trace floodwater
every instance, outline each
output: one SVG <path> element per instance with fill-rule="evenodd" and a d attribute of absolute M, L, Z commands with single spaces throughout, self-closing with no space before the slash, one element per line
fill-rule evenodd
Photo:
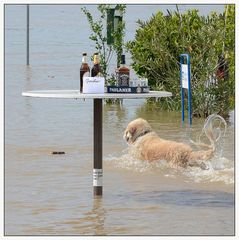
<path fill-rule="evenodd" d="M 31 7 L 31 66 L 25 66 L 25 6 L 6 6 L 5 17 L 5 170 L 5 235 L 12 235 L 213 235 L 235 235 L 234 199 L 234 113 L 227 119 L 228 127 L 224 141 L 223 152 L 208 163 L 210 169 L 202 170 L 197 168 L 181 169 L 171 169 L 162 160 L 151 164 L 132 158 L 127 152 L 127 146 L 122 137 L 125 128 L 129 121 L 139 117 L 147 119 L 158 134 L 163 138 L 190 143 L 190 139 L 195 140 L 200 133 L 205 119 L 193 119 L 192 129 L 181 125 L 180 113 L 163 112 L 145 107 L 145 100 L 124 100 L 122 107 L 115 105 L 104 105 L 103 122 L 103 164 L 104 178 L 103 197 L 94 199 L 92 186 L 93 104 L 91 100 L 42 99 L 26 98 L 21 96 L 22 91 L 46 89 L 77 89 L 79 85 L 79 68 L 82 51 L 94 52 L 94 46 L 87 40 L 90 33 L 87 23 L 78 6 L 51 6 L 37 5 Z M 135 18 L 130 7 L 127 17 L 129 26 L 133 26 Z M 52 151 L 65 151 L 65 155 L 51 155 Z M 150 8 L 144 13 L 145 18 L 150 16 L 154 8 Z M 142 6 L 134 8 L 139 12 Z M 132 28 L 128 32 L 133 36 Z"/>

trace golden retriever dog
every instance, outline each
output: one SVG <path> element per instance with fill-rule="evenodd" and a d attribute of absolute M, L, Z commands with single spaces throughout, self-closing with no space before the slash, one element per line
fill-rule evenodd
<path fill-rule="evenodd" d="M 136 157 L 143 160 L 153 161 L 158 160 L 166 160 L 171 167 L 178 167 L 178 166 L 186 168 L 188 166 L 196 166 L 205 169 L 205 165 L 201 160 L 207 160 L 213 157 L 214 151 L 213 147 L 208 146 L 208 150 L 193 151 L 191 147 L 187 144 L 181 143 L 175 141 L 171 141 L 160 138 L 153 130 L 147 121 L 141 118 L 139 118 L 129 123 L 124 133 L 124 138 L 127 142 L 133 149 L 132 153 L 136 153 Z"/>

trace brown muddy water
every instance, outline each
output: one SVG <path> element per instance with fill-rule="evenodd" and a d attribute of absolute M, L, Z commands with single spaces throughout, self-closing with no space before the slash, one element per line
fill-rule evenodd
<path fill-rule="evenodd" d="M 233 235 L 235 230 L 234 203 L 234 129 L 234 112 L 227 121 L 228 127 L 221 152 L 207 164 L 210 169 L 202 170 L 197 168 L 179 169 L 170 169 L 164 161 L 149 163 L 134 159 L 127 153 L 127 146 L 123 139 L 123 132 L 129 121 L 139 117 L 147 119 L 158 134 L 163 138 L 190 143 L 190 139 L 195 140 L 200 133 L 205 119 L 193 119 L 192 127 L 182 126 L 180 113 L 163 112 L 145 107 L 145 100 L 124 100 L 122 108 L 117 105 L 104 105 L 103 122 L 103 152 L 104 186 L 102 199 L 94 199 L 92 188 L 93 131 L 92 100 L 37 99 L 21 97 L 21 92 L 27 90 L 54 89 L 74 89 L 78 88 L 80 57 L 85 45 L 78 44 L 78 34 L 69 28 L 81 12 L 72 6 L 68 8 L 63 7 L 35 6 L 32 10 L 32 26 L 31 67 L 25 66 L 24 20 L 25 8 L 20 5 L 6 9 L 5 44 L 5 148 L 4 170 L 5 196 L 4 226 L 6 235 L 171 235 Z M 52 155 L 52 151 L 65 151 L 65 155 Z M 68 40 L 57 38 L 58 30 Z M 41 39 L 42 34 L 46 34 L 47 41 Z M 63 21 L 65 15 L 69 16 L 68 21 Z M 34 12 L 37 16 L 41 14 L 42 18 L 34 17 Z M 56 24 L 61 20 L 63 27 Z"/>

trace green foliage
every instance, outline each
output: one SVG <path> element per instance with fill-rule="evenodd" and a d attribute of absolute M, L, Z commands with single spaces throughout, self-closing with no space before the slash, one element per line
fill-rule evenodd
<path fill-rule="evenodd" d="M 86 16 L 88 20 L 92 32 L 89 38 L 95 43 L 95 47 L 97 52 L 99 52 L 101 59 L 100 63 L 102 68 L 103 76 L 107 79 L 109 76 L 108 70 L 109 64 L 110 61 L 113 53 L 115 51 L 117 55 L 118 56 L 122 54 L 123 40 L 125 33 L 125 25 L 124 21 L 120 22 L 117 27 L 112 33 L 114 40 L 113 44 L 111 45 L 107 45 L 107 36 L 106 32 L 107 26 L 107 11 L 110 7 L 110 5 L 103 4 L 99 4 L 97 8 L 100 13 L 100 18 L 96 20 L 94 19 L 93 18 L 92 14 L 84 7 L 82 10 Z M 116 8 L 124 14 L 125 13 L 126 5 L 118 4 L 117 3 Z"/>
<path fill-rule="evenodd" d="M 180 82 L 180 73 L 179 56 L 183 53 L 189 53 L 191 60 L 191 78 L 193 114 L 199 116 L 205 116 L 216 112 L 223 115 L 227 114 L 234 101 L 234 88 L 235 78 L 234 74 L 235 62 L 234 50 L 235 46 L 235 37 L 234 33 L 235 27 L 235 5 L 227 5 L 224 14 L 211 13 L 208 17 L 198 15 L 198 10 L 191 10 L 181 14 L 178 12 L 168 12 L 168 16 L 164 16 L 162 12 L 159 12 L 146 22 L 138 21 L 139 26 L 136 32 L 135 40 L 127 43 L 127 48 L 131 53 L 133 62 L 132 66 L 136 73 L 149 79 L 150 86 L 155 90 L 160 90 L 171 91 L 173 95 L 172 99 L 160 99 L 159 105 L 163 108 L 173 110 L 179 110 L 181 107 Z M 229 78 L 218 79 L 216 73 L 218 66 L 218 58 L 221 54 L 226 55 L 229 66 Z"/>
<path fill-rule="evenodd" d="M 229 102 L 231 108 L 234 108 L 235 102 L 234 98 L 235 94 L 235 5 L 226 5 L 225 11 L 223 15 L 224 19 L 224 47 L 223 51 L 225 51 L 227 60 L 229 65 L 229 83 L 228 88 L 230 88 Z"/>

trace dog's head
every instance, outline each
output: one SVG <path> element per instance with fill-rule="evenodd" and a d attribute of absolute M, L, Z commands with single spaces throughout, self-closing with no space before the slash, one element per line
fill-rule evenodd
<path fill-rule="evenodd" d="M 127 142 L 130 145 L 134 143 L 137 139 L 137 138 L 146 134 L 152 131 L 152 129 L 148 122 L 145 120 L 141 118 L 138 118 L 129 123 L 124 133 L 124 138 Z"/>

